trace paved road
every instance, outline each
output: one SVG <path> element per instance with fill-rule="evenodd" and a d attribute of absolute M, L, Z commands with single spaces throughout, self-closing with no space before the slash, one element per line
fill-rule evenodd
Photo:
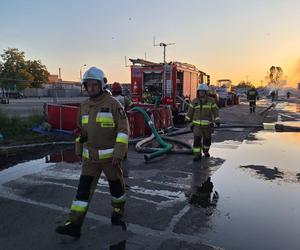
<path fill-rule="evenodd" d="M 135 152 L 132 145 L 124 165 L 128 173 L 126 184 L 130 187 L 127 192 L 129 197 L 126 209 L 126 215 L 127 231 L 110 225 L 110 198 L 107 180 L 103 176 L 99 183 L 83 228 L 83 234 L 80 240 L 75 240 L 55 234 L 54 228 L 65 220 L 69 207 L 77 186 L 80 169 L 80 163 L 59 163 L 49 162 L 49 158 L 42 158 L 24 163 L 0 172 L 0 202 L 1 206 L 0 219 L 0 239 L 1 247 L 8 250 L 19 249 L 126 249 L 150 249 L 219 249 L 211 238 L 206 238 L 204 233 L 212 229 L 211 219 L 218 212 L 213 199 L 205 202 L 204 208 L 202 203 L 193 203 L 191 199 L 194 193 L 206 179 L 217 171 L 227 159 L 228 152 L 237 149 L 245 138 L 251 138 L 252 128 L 242 128 L 238 129 L 220 129 L 215 132 L 211 151 L 212 157 L 196 163 L 192 161 L 192 156 L 182 155 L 167 155 L 146 164 L 143 159 L 143 155 Z M 221 120 L 227 124 L 261 124 L 264 119 L 275 121 L 278 117 L 278 110 L 273 110 L 270 117 L 265 118 L 257 114 L 249 114 L 247 104 L 221 109 Z M 192 139 L 191 134 L 179 136 L 191 143 Z M 261 102 L 258 112 L 268 105 L 268 102 Z M 280 110 L 285 114 L 289 112 Z"/>
<path fill-rule="evenodd" d="M 22 99 L 10 99 L 10 103 L 8 104 L 0 104 L 0 109 L 4 111 L 7 114 L 12 117 L 12 116 L 27 117 L 33 114 L 43 114 L 43 109 L 44 103 L 52 103 L 56 101 L 52 98 L 26 98 Z M 85 97 L 75 97 L 71 98 L 59 98 L 57 99 L 57 103 L 77 103 L 81 102 L 87 98 Z"/>

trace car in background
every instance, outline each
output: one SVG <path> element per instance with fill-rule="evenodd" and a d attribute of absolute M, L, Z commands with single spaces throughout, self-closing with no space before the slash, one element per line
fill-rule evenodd
<path fill-rule="evenodd" d="M 10 98 L 19 99 L 24 98 L 24 94 L 18 91 L 8 91 L 10 92 L 6 92 L 8 93 L 8 97 Z"/>

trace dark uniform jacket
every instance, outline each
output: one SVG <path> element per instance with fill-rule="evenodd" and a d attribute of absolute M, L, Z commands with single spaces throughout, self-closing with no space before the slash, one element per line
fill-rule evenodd
<path fill-rule="evenodd" d="M 186 120 L 192 122 L 192 125 L 195 126 L 207 127 L 211 126 L 212 122 L 216 122 L 220 121 L 219 113 L 218 111 L 218 107 L 214 100 L 210 97 L 206 97 L 205 99 L 201 100 L 198 98 L 196 98 L 190 103 L 188 111 L 186 116 Z"/>
<path fill-rule="evenodd" d="M 247 94 L 247 98 L 249 101 L 253 101 L 257 100 L 258 94 L 257 90 L 249 89 L 251 90 L 248 90 Z"/>

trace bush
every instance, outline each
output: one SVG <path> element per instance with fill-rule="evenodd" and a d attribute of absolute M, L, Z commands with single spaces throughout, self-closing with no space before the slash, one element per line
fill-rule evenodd
<path fill-rule="evenodd" d="M 31 129 L 35 126 L 39 124 L 43 121 L 43 116 L 41 115 L 32 115 L 26 118 L 22 118 L 17 116 L 11 117 L 7 116 L 4 112 L 0 110 L 0 130 L 2 134 L 3 134 L 5 139 L 9 139 L 26 137 L 26 135 L 31 134 Z"/>

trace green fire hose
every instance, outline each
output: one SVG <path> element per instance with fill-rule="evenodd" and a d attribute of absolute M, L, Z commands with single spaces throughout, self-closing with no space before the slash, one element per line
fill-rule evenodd
<path fill-rule="evenodd" d="M 153 122 L 147 113 L 143 108 L 137 107 L 135 107 L 130 110 L 131 111 L 137 111 L 143 114 L 144 118 L 155 137 L 156 140 L 162 148 L 155 152 L 149 154 L 145 154 L 144 157 L 144 158 L 146 162 L 156 157 L 158 157 L 168 152 L 173 148 L 172 144 L 166 143 L 161 137 L 158 133 L 153 123 Z"/>

